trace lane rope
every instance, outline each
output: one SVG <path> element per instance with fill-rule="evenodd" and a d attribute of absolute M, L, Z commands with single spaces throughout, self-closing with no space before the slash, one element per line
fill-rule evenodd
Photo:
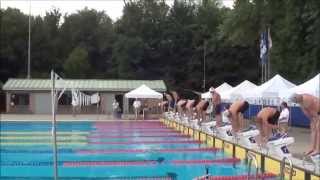
<path fill-rule="evenodd" d="M 192 148 L 186 149 L 181 148 L 177 149 L 122 149 L 104 150 L 78 150 L 77 153 L 82 154 L 108 154 L 127 153 L 169 153 L 167 152 L 173 153 L 192 152 L 214 152 L 219 150 L 220 149 L 212 148 Z"/>
<path fill-rule="evenodd" d="M 202 142 L 195 140 L 180 141 L 176 140 L 178 141 L 134 141 L 118 142 L 89 142 L 89 144 L 97 144 L 114 145 L 118 145 L 125 144 L 123 145 L 134 144 L 199 144 Z"/>

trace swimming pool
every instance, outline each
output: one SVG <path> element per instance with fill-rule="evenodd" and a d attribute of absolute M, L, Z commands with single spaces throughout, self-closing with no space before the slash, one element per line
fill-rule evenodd
<path fill-rule="evenodd" d="M 159 121 L 111 121 L 107 122 L 58 122 L 57 127 L 58 153 L 58 171 L 60 179 L 167 179 L 188 180 L 205 174 L 207 169 L 211 175 L 220 176 L 235 176 L 246 175 L 247 171 L 245 164 L 237 159 L 228 156 L 218 149 L 213 148 L 194 140 L 187 136 L 183 135 L 176 131 L 167 127 Z M 0 133 L 0 162 L 1 168 L 0 175 L 0 179 L 34 179 L 32 180 L 52 179 L 53 173 L 53 160 L 51 134 L 51 122 L 1 122 Z"/>

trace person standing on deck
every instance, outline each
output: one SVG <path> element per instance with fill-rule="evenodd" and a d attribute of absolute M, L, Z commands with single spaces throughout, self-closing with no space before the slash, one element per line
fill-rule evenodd
<path fill-rule="evenodd" d="M 117 118 L 118 117 L 119 105 L 119 104 L 115 98 L 112 105 L 113 110 L 113 114 L 114 118 Z"/>
<path fill-rule="evenodd" d="M 289 117 L 290 115 L 288 107 L 286 102 L 282 102 L 281 105 L 281 111 L 280 116 L 278 122 L 279 130 L 281 134 L 285 134 L 288 133 L 288 127 Z"/>
<path fill-rule="evenodd" d="M 135 120 L 139 119 L 138 118 L 139 112 L 140 114 L 141 102 L 137 99 L 133 102 L 133 106 L 135 111 Z"/>
<path fill-rule="evenodd" d="M 290 97 L 290 101 L 299 104 L 301 108 L 304 113 L 310 120 L 310 124 L 311 134 L 310 139 L 311 143 L 308 151 L 305 152 L 305 155 L 310 155 L 312 156 L 320 153 L 320 102 L 319 98 L 309 94 L 294 94 Z"/>

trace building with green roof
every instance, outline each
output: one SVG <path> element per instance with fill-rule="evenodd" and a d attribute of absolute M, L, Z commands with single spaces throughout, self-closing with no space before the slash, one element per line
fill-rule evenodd
<path fill-rule="evenodd" d="M 56 83 L 56 89 L 67 89 L 58 103 L 57 112 L 61 114 L 65 113 L 68 114 L 72 113 L 71 97 L 71 89 L 78 90 L 86 94 L 90 95 L 95 93 L 99 93 L 100 99 L 100 103 L 96 105 L 84 106 L 80 108 L 79 113 L 86 113 L 91 114 L 95 113 L 112 114 L 112 103 L 115 98 L 120 104 L 121 111 L 126 113 L 130 111 L 129 106 L 133 101 L 122 97 L 124 94 L 144 84 L 152 89 L 162 93 L 166 91 L 166 86 L 163 80 L 113 80 L 91 79 L 64 79 L 62 83 Z M 11 78 L 1 87 L 6 94 L 6 113 L 22 113 L 45 114 L 51 113 L 51 79 L 21 79 Z"/>

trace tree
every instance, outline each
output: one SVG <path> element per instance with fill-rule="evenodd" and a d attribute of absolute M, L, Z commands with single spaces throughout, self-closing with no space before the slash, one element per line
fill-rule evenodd
<path fill-rule="evenodd" d="M 189 0 L 174 0 L 172 7 L 167 5 L 165 0 L 126 0 L 122 17 L 113 22 L 105 12 L 86 8 L 71 14 L 67 14 L 62 17 L 60 12 L 54 9 L 46 13 L 44 17 L 31 17 L 32 26 L 31 43 L 32 77 L 48 77 L 50 69 L 54 68 L 59 73 L 64 73 L 70 77 L 93 78 L 157 79 L 164 79 L 170 89 L 191 89 L 199 91 L 203 90 L 203 68 L 206 64 L 206 87 L 218 85 L 226 81 L 232 85 L 236 85 L 245 79 L 258 83 L 260 78 L 259 40 L 261 31 L 270 28 L 273 46 L 270 52 L 270 58 L 272 74 L 279 73 L 290 80 L 299 83 L 319 73 L 320 65 L 320 1 L 313 0 L 307 1 L 251 0 L 236 0 L 233 9 L 224 8 L 220 5 L 221 0 L 205 0 L 201 1 Z M 8 77 L 26 77 L 27 62 L 28 24 L 28 16 L 15 9 L 0 9 L 1 25 L 0 38 L 1 42 L 0 57 L 0 70 L 1 80 L 5 81 Z M 204 55 L 206 60 L 204 65 Z"/>
<path fill-rule="evenodd" d="M 9 8 L 5 10 L 1 9 L 0 14 L 1 21 L 0 32 L 0 75 L 2 82 L 6 81 L 8 77 L 27 77 L 27 61 L 28 27 L 28 17 L 17 9 Z"/>
<path fill-rule="evenodd" d="M 112 21 L 103 11 L 99 12 L 92 9 L 84 8 L 84 9 L 70 15 L 66 15 L 64 18 L 64 22 L 61 26 L 60 31 L 60 40 L 62 43 L 63 51 L 61 52 L 63 55 L 62 59 L 66 59 L 71 51 L 75 48 L 79 46 L 84 47 L 88 52 L 88 60 L 90 65 L 95 71 L 90 72 L 90 76 L 96 78 L 105 78 L 110 76 L 111 66 L 112 51 L 112 47 L 114 43 L 115 35 L 113 30 L 113 26 Z"/>
<path fill-rule="evenodd" d="M 71 78 L 88 78 L 90 74 L 87 73 L 91 71 L 90 65 L 88 61 L 88 53 L 86 49 L 80 47 L 76 47 L 70 54 L 68 58 L 65 62 L 63 66 L 66 77 Z"/>

